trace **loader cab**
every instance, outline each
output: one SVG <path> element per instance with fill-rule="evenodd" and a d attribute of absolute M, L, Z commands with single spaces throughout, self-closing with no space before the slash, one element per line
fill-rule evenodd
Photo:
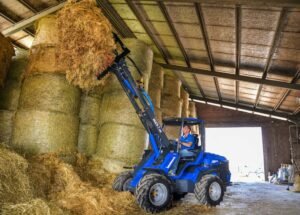
<path fill-rule="evenodd" d="M 187 125 L 191 126 L 191 132 L 194 137 L 194 149 L 198 151 L 201 150 L 201 151 L 205 151 L 205 125 L 203 120 L 195 118 L 165 118 L 164 120 L 163 118 L 163 123 L 162 127 L 170 141 L 172 141 L 178 139 L 182 136 L 184 126 Z"/>

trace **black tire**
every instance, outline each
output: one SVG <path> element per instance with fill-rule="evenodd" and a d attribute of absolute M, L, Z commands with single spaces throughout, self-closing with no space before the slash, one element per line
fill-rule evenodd
<path fill-rule="evenodd" d="M 211 206 L 218 206 L 223 199 L 224 193 L 224 186 L 222 181 L 218 176 L 210 175 L 206 175 L 202 177 L 200 181 L 195 184 L 195 187 L 194 192 L 197 198 L 201 204 Z M 211 186 L 217 187 L 218 192 L 214 198 L 211 196 L 210 191 Z"/>
<path fill-rule="evenodd" d="M 174 201 L 178 201 L 185 197 L 187 194 L 188 193 L 173 193 L 173 199 Z"/>
<path fill-rule="evenodd" d="M 130 171 L 125 171 L 127 172 L 123 172 L 116 177 L 114 181 L 112 186 L 113 190 L 120 192 L 125 191 L 127 191 L 127 187 L 131 180 L 133 176 L 132 177 L 132 172 Z"/>
<path fill-rule="evenodd" d="M 165 210 L 171 207 L 173 198 L 172 191 L 171 182 L 164 176 L 156 173 L 152 173 L 144 176 L 140 181 L 137 186 L 135 193 L 136 198 L 137 202 L 142 209 L 149 213 L 157 213 Z M 153 190 L 153 189 L 158 186 L 160 186 L 165 190 L 160 192 L 162 192 L 164 196 L 161 201 L 161 202 L 155 204 L 154 196 L 156 191 L 158 190 Z M 153 191 L 155 193 L 154 194 L 150 193 Z"/>

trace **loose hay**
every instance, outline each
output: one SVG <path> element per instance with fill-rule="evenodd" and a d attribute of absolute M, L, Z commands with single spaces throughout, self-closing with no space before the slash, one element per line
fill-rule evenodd
<path fill-rule="evenodd" d="M 14 56 L 14 51 L 13 47 L 6 37 L 5 38 L 0 32 L 0 48 L 1 46 L 0 53 L 0 87 L 3 86 L 4 83 L 6 79 L 7 72 L 9 68 L 11 61 L 13 54 Z"/>
<path fill-rule="evenodd" d="M 0 201 L 0 205 L 6 203 L 17 203 L 29 200 L 32 196 L 32 191 L 30 186 L 28 177 L 26 174 L 28 166 L 28 162 L 24 158 L 0 144 Z"/>
<path fill-rule="evenodd" d="M 38 111 L 34 110 L 30 111 L 25 110 L 21 110 L 16 113 L 15 121 L 15 125 L 13 130 L 12 139 L 12 145 L 14 148 L 30 154 L 53 152 L 62 153 L 62 154 L 66 153 L 67 154 L 75 151 L 76 149 L 78 135 L 79 121 L 78 117 L 61 113 L 55 112 Z"/>
<path fill-rule="evenodd" d="M 16 204 L 7 204 L 3 205 L 0 211 L 2 215 L 51 215 L 51 211 L 49 207 L 45 201 L 41 199 L 35 199 L 28 201 L 28 202 Z"/>
<path fill-rule="evenodd" d="M 22 87 L 22 92 L 21 90 L 19 109 L 32 109 L 48 111 L 55 111 L 74 115 L 78 115 L 79 111 L 80 103 L 80 90 L 73 86 L 68 83 L 63 75 L 55 74 L 36 74 L 26 78 Z"/>
<path fill-rule="evenodd" d="M 111 25 L 107 19 L 102 13 L 99 7 L 96 7 L 95 2 L 85 0 L 79 2 L 73 1 L 69 1 L 62 10 L 59 11 L 57 20 L 59 31 L 58 51 L 57 52 L 59 61 L 60 61 L 69 68 L 66 72 L 66 76 L 69 82 L 83 89 L 90 89 L 102 83 L 96 79 L 96 74 L 104 70 L 113 62 L 114 58 L 113 50 L 115 49 L 115 44 L 112 35 L 112 29 Z"/>

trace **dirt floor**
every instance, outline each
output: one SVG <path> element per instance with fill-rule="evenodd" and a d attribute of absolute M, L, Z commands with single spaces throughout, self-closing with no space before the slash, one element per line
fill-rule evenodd
<path fill-rule="evenodd" d="M 205 214 L 212 215 L 234 215 L 238 214 L 267 215 L 267 214 L 274 215 L 288 214 L 289 215 L 296 215 L 300 214 L 300 193 L 296 193 L 286 190 L 287 186 L 285 185 L 277 185 L 261 182 L 263 183 L 249 183 L 242 182 L 238 183 L 234 183 L 233 186 L 229 187 L 224 197 L 224 200 L 221 205 L 215 208 L 210 208 L 205 211 Z M 197 200 L 196 200 L 194 195 L 190 194 L 182 200 L 182 203 L 191 204 L 197 204 Z"/>

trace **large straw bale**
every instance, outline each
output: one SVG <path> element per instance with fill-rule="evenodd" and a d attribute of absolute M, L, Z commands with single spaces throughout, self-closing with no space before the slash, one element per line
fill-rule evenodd
<path fill-rule="evenodd" d="M 298 174 L 295 174 L 294 181 L 294 192 L 300 192 L 300 173 L 296 173 Z"/>
<path fill-rule="evenodd" d="M 56 47 L 38 46 L 38 45 L 31 48 L 30 53 L 29 61 L 26 73 L 26 75 L 28 75 L 36 73 L 56 73 L 65 74 L 65 70 L 68 68 L 60 62 L 57 56 L 57 49 Z"/>
<path fill-rule="evenodd" d="M 194 102 L 189 102 L 189 117 L 192 117 L 197 118 L 196 105 L 196 103 Z"/>
<path fill-rule="evenodd" d="M 1 46 L 0 53 L 0 87 L 3 86 L 4 83 L 6 79 L 7 72 L 9 68 L 11 61 L 13 54 L 14 56 L 14 51 L 13 47 L 6 37 L 5 38 L 0 32 L 0 48 Z"/>
<path fill-rule="evenodd" d="M 160 88 L 158 89 L 163 89 L 164 79 L 164 72 L 162 68 L 162 67 L 155 63 L 153 63 L 152 68 L 150 80 L 149 89 L 156 88 L 154 89 Z"/>
<path fill-rule="evenodd" d="M 121 91 L 117 91 L 110 93 L 103 94 L 102 102 L 101 102 L 99 123 L 102 124 L 110 122 L 124 124 L 134 125 L 139 127 L 143 126 L 133 107 L 124 91 L 123 90 Z"/>
<path fill-rule="evenodd" d="M 161 108 L 164 115 L 164 117 L 181 117 L 182 109 L 182 101 L 180 98 L 168 96 L 163 96 L 162 99 L 161 104 Z"/>
<path fill-rule="evenodd" d="M 182 87 L 181 89 L 181 99 L 183 100 L 182 111 L 182 117 L 189 117 L 189 95 Z"/>
<path fill-rule="evenodd" d="M 68 83 L 63 75 L 53 74 L 36 74 L 26 78 L 22 87 L 22 92 L 21 90 L 19 109 L 43 110 L 60 112 L 68 114 L 78 115 L 80 103 L 80 90 L 73 86 Z"/>
<path fill-rule="evenodd" d="M 26 174 L 28 166 L 27 162 L 24 158 L 12 151 L 0 145 L 0 201 L 0 205 L 4 203 L 17 203 L 29 200 L 32 196 L 32 191 L 30 186 L 28 177 Z"/>
<path fill-rule="evenodd" d="M 16 204 L 5 204 L 1 207 L 0 211 L 2 215 L 51 215 L 51 210 L 47 203 L 43 200 L 38 198 L 37 199 L 33 199 L 27 202 Z"/>
<path fill-rule="evenodd" d="M 15 125 L 13 130 L 12 139 L 12 143 L 13 147 L 20 150 L 25 153 L 34 154 L 38 153 L 55 152 L 63 154 L 67 154 L 75 151 L 76 149 L 78 134 L 79 122 L 78 117 L 61 113 L 56 112 L 38 111 L 34 110 L 30 111 L 25 110 L 21 110 L 16 113 L 15 121 Z"/>
<path fill-rule="evenodd" d="M 160 108 L 156 107 L 154 108 L 155 110 L 155 116 L 157 121 L 161 124 L 162 124 L 163 117 L 162 116 L 162 110 Z"/>
<path fill-rule="evenodd" d="M 33 41 L 32 46 L 32 47 L 37 46 L 43 45 L 44 46 L 56 46 L 58 42 L 58 27 L 55 15 L 50 15 L 43 17 L 37 21 L 35 29 L 36 29 L 36 35 Z"/>
<path fill-rule="evenodd" d="M 28 64 L 28 51 L 26 50 L 20 49 L 16 49 L 16 56 L 13 57 L 9 70 L 7 74 L 7 79 L 13 81 L 18 82 L 16 83 L 21 83 L 24 77 L 25 72 Z"/>
<path fill-rule="evenodd" d="M 95 97 L 92 97 L 85 94 L 84 93 L 81 97 L 80 116 L 79 114 L 80 119 L 80 123 L 94 125 L 98 125 L 99 116 L 100 112 L 100 106 L 101 100 Z"/>
<path fill-rule="evenodd" d="M 58 46 L 58 57 L 61 63 L 67 66 L 66 76 L 69 82 L 83 89 L 90 89 L 103 83 L 96 79 L 96 74 L 105 70 L 113 62 L 114 58 L 115 43 L 112 34 L 112 26 L 95 3 L 89 0 L 84 0 L 79 2 L 75 1 L 69 1 L 64 8 L 59 11 L 57 21 L 59 30 L 58 37 L 59 35 Z"/>
<path fill-rule="evenodd" d="M 178 139 L 180 136 L 180 127 L 178 126 L 166 126 L 164 129 L 165 132 L 168 138 L 174 140 Z"/>
<path fill-rule="evenodd" d="M 153 52 L 150 47 L 141 41 L 140 40 L 129 38 L 131 39 L 124 39 L 124 43 L 126 44 L 130 51 L 129 57 L 134 61 L 136 65 L 139 69 L 143 76 L 143 77 L 140 75 L 137 69 L 132 63 L 129 59 L 126 59 L 126 62 L 133 78 L 135 81 L 139 80 L 143 78 L 144 87 L 147 92 L 148 88 L 151 71 L 152 67 L 153 57 Z M 105 93 L 114 91 L 119 90 L 123 89 L 122 88 L 118 80 L 115 75 L 111 75 L 107 80 L 107 84 L 104 85 L 103 92 Z"/>
<path fill-rule="evenodd" d="M 96 157 L 107 159 L 111 160 L 111 162 L 104 162 L 103 167 L 107 170 L 111 172 L 117 172 L 121 170 L 123 166 L 131 166 L 137 163 L 141 157 L 144 148 L 145 148 L 148 136 L 146 132 L 143 128 L 132 126 L 113 123 L 106 123 L 101 126 L 98 141 L 96 152 Z"/>
<path fill-rule="evenodd" d="M 15 82 L 16 81 L 7 80 L 4 86 L 4 88 L 0 88 L 0 109 L 9 110 L 16 110 L 18 106 L 20 93 L 20 84 Z"/>
<path fill-rule="evenodd" d="M 161 89 L 157 88 L 150 88 L 149 91 L 149 95 L 152 101 L 153 105 L 160 108 L 161 106 Z"/>
<path fill-rule="evenodd" d="M 167 74 L 165 74 L 164 77 L 164 82 L 163 95 L 172 96 L 179 98 L 180 98 L 180 93 L 181 81 L 175 76 Z"/>
<path fill-rule="evenodd" d="M 0 142 L 4 142 L 7 144 L 10 142 L 13 126 L 14 112 L 10 111 L 2 110 L 0 110 Z"/>
<path fill-rule="evenodd" d="M 88 156 L 89 156 L 93 155 L 96 151 L 97 142 L 98 134 L 98 127 L 93 125 L 87 124 L 81 124 L 79 129 L 78 146 L 78 151 Z"/>

